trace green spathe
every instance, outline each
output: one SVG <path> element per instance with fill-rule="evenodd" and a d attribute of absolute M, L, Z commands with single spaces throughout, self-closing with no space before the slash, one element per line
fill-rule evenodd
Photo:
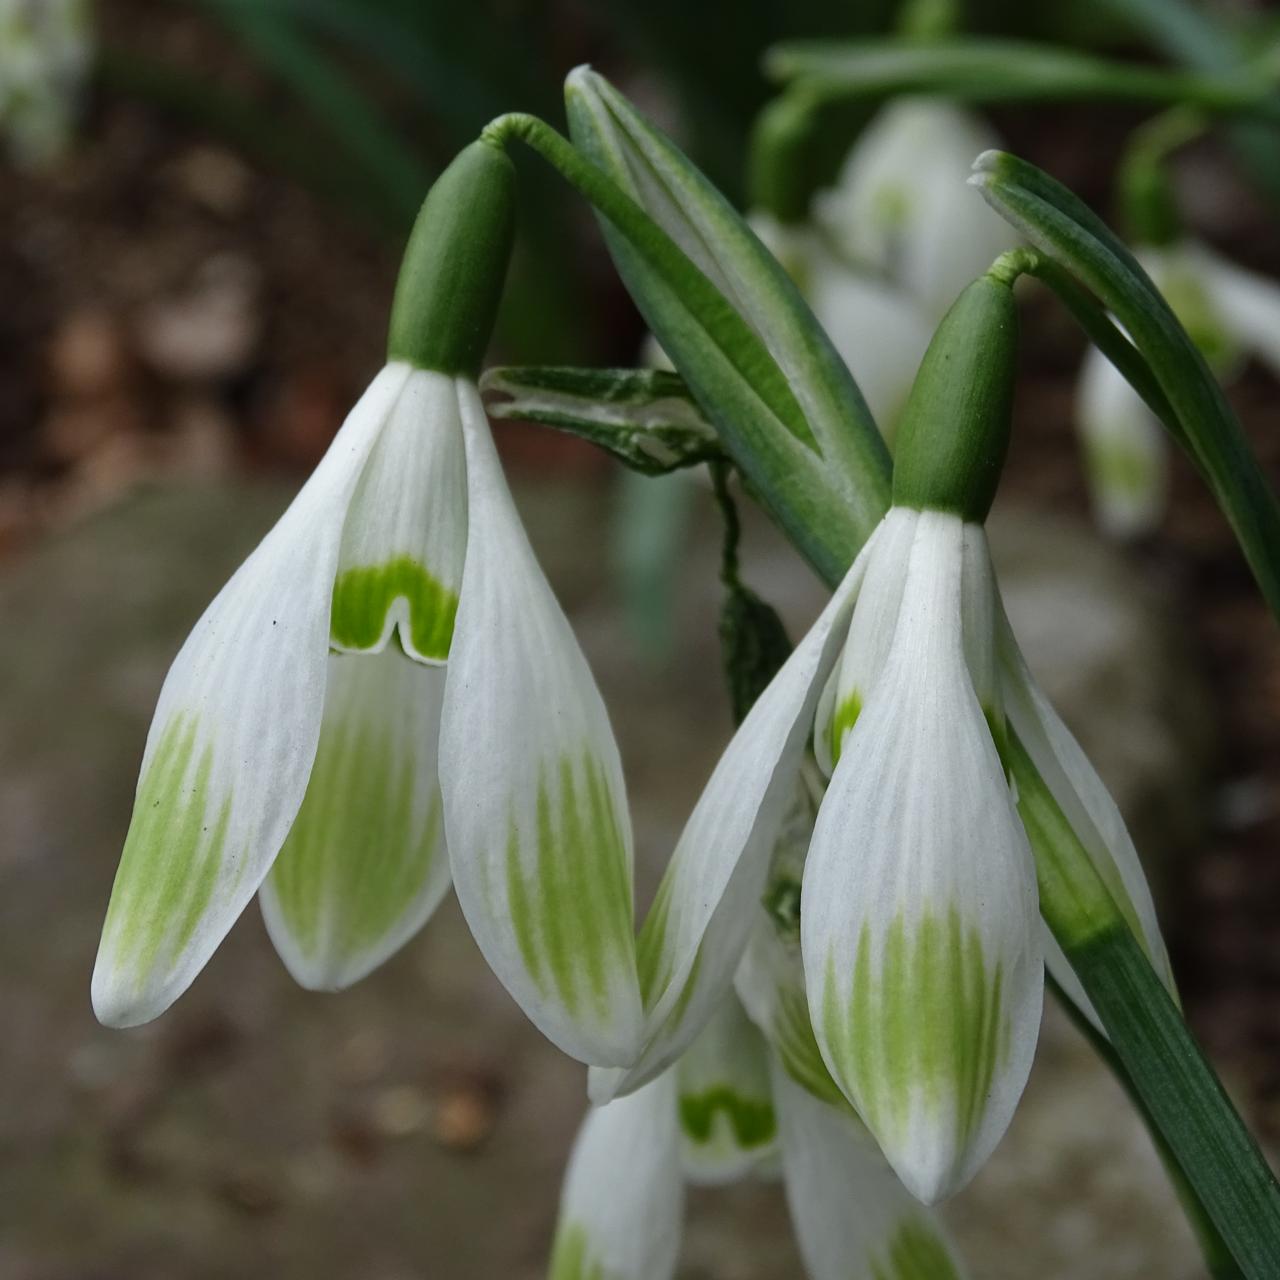
<path fill-rule="evenodd" d="M 515 220 L 514 167 L 501 146 L 480 140 L 463 149 L 430 188 L 409 238 L 396 288 L 388 341 L 388 359 L 405 361 L 418 368 L 475 379 L 491 335 L 511 251 Z"/>
<path fill-rule="evenodd" d="M 1017 351 L 1017 315 L 1010 282 L 988 274 L 966 287 L 943 319 L 926 352 L 899 423 L 893 489 L 893 505 L 955 513 L 968 522 L 983 523 L 994 498 L 1008 446 Z"/>

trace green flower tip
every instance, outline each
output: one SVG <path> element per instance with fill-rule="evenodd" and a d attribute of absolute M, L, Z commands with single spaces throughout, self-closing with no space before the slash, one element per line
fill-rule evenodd
<path fill-rule="evenodd" d="M 479 140 L 461 151 L 429 190 L 409 239 L 397 284 L 388 340 L 388 358 L 451 376 L 477 376 L 492 331 L 510 255 L 515 223 L 515 169 L 501 146 L 490 140 Z"/>
<path fill-rule="evenodd" d="M 985 520 L 995 495 L 1008 446 L 1017 351 L 1017 317 L 1010 277 L 998 273 L 982 276 L 965 289 L 942 320 L 921 363 L 899 425 L 893 489 L 893 504 L 915 509 L 949 511 L 978 524 Z"/>

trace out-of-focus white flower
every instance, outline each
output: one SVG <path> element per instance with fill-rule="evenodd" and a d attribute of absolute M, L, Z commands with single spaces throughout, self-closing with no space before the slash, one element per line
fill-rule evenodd
<path fill-rule="evenodd" d="M 64 149 L 70 137 L 80 90 L 90 62 L 92 49 L 88 0 L 0 0 L 0 128 L 7 136 L 11 152 L 19 163 L 36 165 L 50 161 Z"/>
<path fill-rule="evenodd" d="M 1101 352 L 1091 347 L 1084 358 L 1077 394 L 1076 416 L 1094 511 L 1102 530 L 1115 537 L 1127 538 L 1149 533 L 1164 515 L 1168 486 L 1168 448 L 1160 422 Z M 1197 240 L 1183 240 L 1165 247 L 1141 249 L 1136 255 L 1217 376 L 1225 382 L 1234 379 L 1250 356 L 1258 359 L 1280 378 L 1280 283 L 1237 266 Z"/>

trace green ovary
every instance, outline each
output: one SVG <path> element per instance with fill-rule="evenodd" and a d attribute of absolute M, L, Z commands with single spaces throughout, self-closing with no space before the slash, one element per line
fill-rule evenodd
<path fill-rule="evenodd" d="M 712 1142 L 716 1116 L 723 1113 L 731 1129 L 737 1146 L 745 1151 L 763 1147 L 773 1140 L 777 1130 L 774 1109 L 769 1101 L 742 1097 L 729 1086 L 718 1086 L 698 1093 L 682 1095 L 679 1101 L 680 1122 L 686 1135 L 699 1146 Z"/>
<path fill-rule="evenodd" d="M 927 1220 L 912 1215 L 895 1230 L 884 1253 L 872 1261 L 872 1280 L 960 1280 L 947 1247 L 939 1238 Z"/>
<path fill-rule="evenodd" d="M 442 660 L 448 655 L 458 603 L 457 594 L 441 583 L 412 557 L 400 555 L 379 566 L 353 568 L 341 572 L 334 583 L 330 634 L 336 647 L 351 650 L 372 650 L 383 637 L 388 613 L 396 601 L 403 598 L 409 606 L 408 639 L 418 656 Z"/>
<path fill-rule="evenodd" d="M 548 1280 L 615 1280 L 602 1264 L 593 1260 L 590 1255 L 589 1243 L 586 1230 L 575 1224 L 565 1223 L 557 1232 L 553 1248 L 549 1271 Z"/>
<path fill-rule="evenodd" d="M 522 832 L 511 823 L 505 857 L 508 907 L 520 952 L 530 976 L 544 995 L 553 988 L 569 1011 L 576 1015 L 588 1000 L 599 1017 L 608 1018 L 615 975 L 634 964 L 633 905 L 626 852 L 611 795 L 599 762 L 588 752 L 577 771 L 569 758 L 562 759 L 550 778 L 544 774 L 538 787 L 535 832 Z M 525 868 L 521 844 L 531 836 L 535 841 L 533 870 Z"/>
<path fill-rule="evenodd" d="M 441 854 L 441 803 L 438 787 L 432 778 L 433 795 L 425 813 L 415 799 L 422 784 L 413 751 L 398 751 L 389 733 L 379 732 L 375 723 L 347 720 L 324 728 L 302 806 L 270 875 L 270 885 L 283 920 L 300 951 L 310 959 L 327 961 L 334 967 L 375 947 L 401 921 L 407 908 L 417 902 Z"/>
<path fill-rule="evenodd" d="M 139 990 L 155 965 L 171 962 L 187 946 L 208 906 L 223 863 L 231 809 L 231 794 L 226 796 L 216 812 L 211 812 L 210 779 L 214 759 L 211 743 L 196 755 L 197 723 L 194 716 L 178 712 L 167 723 L 140 782 L 133 813 L 104 926 L 104 935 L 114 952 L 116 964 L 132 967 Z"/>
<path fill-rule="evenodd" d="M 879 967 L 874 964 L 871 925 L 861 927 L 849 996 L 842 1001 L 833 952 L 828 955 L 823 991 L 822 1020 L 828 1046 L 867 1123 L 880 1134 L 904 1130 L 914 1111 L 922 1107 L 939 1119 L 951 1114 L 957 1145 L 965 1145 L 978 1127 L 997 1067 L 1007 1058 L 1012 1030 L 1003 1009 L 1003 973 L 1000 963 L 988 968 L 979 934 L 952 908 L 945 917 L 928 912 L 908 926 L 901 912 L 894 918 L 880 946 Z"/>

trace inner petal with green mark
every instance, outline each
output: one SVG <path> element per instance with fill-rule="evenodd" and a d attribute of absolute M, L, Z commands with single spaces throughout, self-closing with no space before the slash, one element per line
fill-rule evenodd
<path fill-rule="evenodd" d="M 920 1214 L 913 1214 L 897 1226 L 887 1243 L 871 1260 L 871 1280 L 961 1280 L 961 1274 L 956 1267 L 952 1253 L 927 1216 Z"/>
<path fill-rule="evenodd" d="M 136 993 L 142 991 L 153 968 L 168 966 L 186 946 L 209 905 L 220 868 L 228 856 L 227 837 L 232 805 L 231 790 L 216 795 L 212 785 L 213 745 L 201 737 L 196 715 L 179 711 L 167 723 L 140 780 L 133 813 L 104 926 L 103 944 L 115 973 L 128 973 Z"/>
<path fill-rule="evenodd" d="M 928 911 L 910 921 L 899 911 L 882 939 L 874 937 L 869 921 L 861 927 L 851 981 L 838 974 L 832 951 L 823 978 L 821 1009 L 823 1031 L 836 1076 L 843 1081 L 864 1120 L 882 1139 L 887 1133 L 905 1137 L 922 1116 L 932 1127 L 949 1126 L 957 1149 L 965 1147 L 981 1122 L 994 1077 L 1010 1054 L 1011 1023 L 1003 1001 L 1003 966 L 985 955 L 981 935 L 953 908 L 944 914 Z"/>
<path fill-rule="evenodd" d="M 630 983 L 634 959 L 633 904 L 627 851 L 603 767 L 591 752 L 585 752 L 577 761 L 563 756 L 556 766 L 542 770 L 537 791 L 534 830 L 521 830 L 515 821 L 509 822 L 505 861 L 506 892 L 511 923 L 526 971 L 544 997 L 553 992 L 574 1016 L 589 1010 L 607 1021 L 616 983 Z"/>
<path fill-rule="evenodd" d="M 358 980 L 386 959 L 419 930 L 441 900 L 450 882 L 437 768 L 437 744 L 445 671 L 410 661 L 395 649 L 374 656 L 331 654 L 319 748 L 302 807 L 262 889 L 262 906 L 270 935 L 291 973 L 302 985 L 315 989 L 340 989 Z"/>
<path fill-rule="evenodd" d="M 395 632 L 404 652 L 420 662 L 439 663 L 447 658 L 452 637 L 465 554 L 467 511 L 465 459 L 458 396 L 477 394 L 473 385 L 434 373 L 416 370 L 408 379 L 385 424 L 362 473 L 345 522 L 332 602 L 331 643 L 337 650 L 381 652 Z"/>

